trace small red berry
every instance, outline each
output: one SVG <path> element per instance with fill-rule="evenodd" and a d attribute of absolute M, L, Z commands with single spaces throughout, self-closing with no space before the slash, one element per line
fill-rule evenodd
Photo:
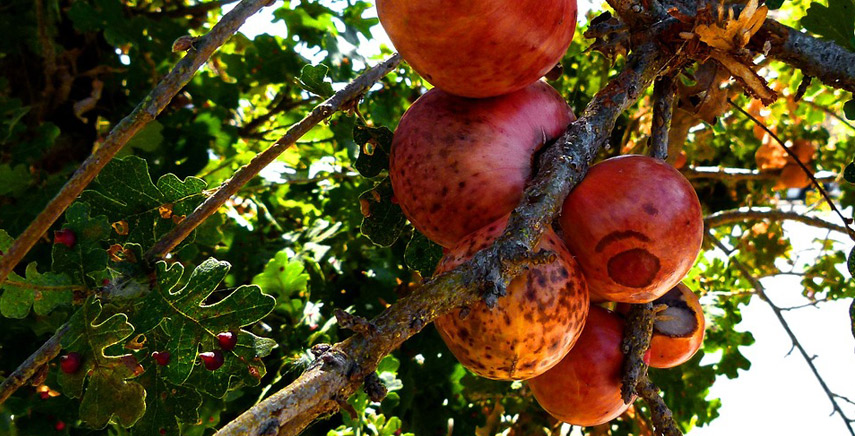
<path fill-rule="evenodd" d="M 76 373 L 79 369 L 82 363 L 82 357 L 79 353 L 75 352 L 71 352 L 66 355 L 60 358 L 60 367 L 63 372 L 67 374 L 72 374 Z"/>
<path fill-rule="evenodd" d="M 76 241 L 76 236 L 73 230 L 69 229 L 63 229 L 54 232 L 54 244 L 60 244 L 64 245 L 69 248 L 71 248 L 75 245 Z"/>
<path fill-rule="evenodd" d="M 223 365 L 224 361 L 224 356 L 220 350 L 213 350 L 215 351 L 200 353 L 199 356 L 207 370 L 213 371 L 219 368 Z"/>
<path fill-rule="evenodd" d="M 169 363 L 171 355 L 168 351 L 154 351 L 151 355 L 157 363 L 158 365 L 163 366 L 167 365 Z"/>
<path fill-rule="evenodd" d="M 237 336 L 233 331 L 228 331 L 217 334 L 217 339 L 221 348 L 226 351 L 230 351 L 234 349 L 237 343 Z"/>
<path fill-rule="evenodd" d="M 66 424 L 63 421 L 59 420 L 58 420 L 55 425 L 55 429 L 58 431 L 62 431 L 66 428 Z"/>

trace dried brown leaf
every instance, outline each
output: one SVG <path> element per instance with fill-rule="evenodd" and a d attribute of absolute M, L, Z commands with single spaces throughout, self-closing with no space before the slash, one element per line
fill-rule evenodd
<path fill-rule="evenodd" d="M 712 50 L 710 56 L 727 69 L 733 77 L 737 78 L 741 82 L 746 93 L 762 101 L 766 106 L 772 103 L 777 99 L 777 95 L 773 90 L 769 88 L 765 80 L 755 72 L 752 66 L 746 65 L 746 62 L 750 63 L 750 61 L 739 60 L 727 53 L 716 50 Z"/>
<path fill-rule="evenodd" d="M 758 0 L 750 0 L 738 17 L 734 18 L 734 12 L 733 8 L 728 8 L 726 13 L 719 11 L 719 21 L 709 24 L 700 24 L 693 30 L 702 41 L 711 47 L 726 52 L 743 48 L 754 34 L 761 28 L 769 9 L 765 6 L 758 7 Z"/>

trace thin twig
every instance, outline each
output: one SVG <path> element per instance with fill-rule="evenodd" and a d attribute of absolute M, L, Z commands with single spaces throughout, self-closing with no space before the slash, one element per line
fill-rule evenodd
<path fill-rule="evenodd" d="M 855 126 L 846 119 L 837 114 L 837 113 L 829 108 L 819 104 L 811 100 L 801 100 L 800 103 L 805 103 L 813 107 L 822 111 L 831 116 L 844 125 L 848 127 L 853 130 L 855 130 Z"/>
<path fill-rule="evenodd" d="M 194 17 L 206 14 L 211 11 L 235 2 L 238 0 L 219 0 L 217 1 L 210 1 L 201 3 L 191 6 L 185 6 L 172 9 L 157 11 L 158 12 L 147 11 L 143 14 L 154 16 L 163 15 L 167 17 L 181 17 L 192 16 Z"/>
<path fill-rule="evenodd" d="M 300 100 L 294 100 L 286 95 L 264 114 L 253 119 L 240 128 L 238 132 L 239 136 L 244 137 L 252 137 L 257 129 L 271 118 L 277 114 L 294 109 L 301 106 L 316 102 L 318 98 L 314 96 Z"/>
<path fill-rule="evenodd" d="M 801 309 L 809 307 L 813 307 L 818 308 L 818 304 L 821 303 L 831 301 L 830 299 L 826 298 L 822 299 L 816 300 L 806 304 L 801 305 L 786 307 L 781 307 L 780 310 L 783 311 L 788 311 Z"/>
<path fill-rule="evenodd" d="M 229 179 L 222 184 L 213 195 L 209 197 L 171 231 L 157 242 L 146 254 L 147 258 L 152 259 L 164 256 L 188 236 L 199 225 L 219 208 L 262 170 L 316 125 L 359 97 L 376 82 L 397 67 L 401 60 L 400 56 L 396 54 L 383 62 L 371 68 L 348 84 L 345 88 L 314 108 L 306 117 L 292 126 L 282 137 L 261 153 L 256 156 L 245 166 L 241 168 Z"/>
<path fill-rule="evenodd" d="M 269 0 L 245 0 L 236 6 L 218 22 L 210 32 L 196 41 L 194 45 L 195 49 L 190 50 L 135 109 L 114 127 L 104 142 L 93 154 L 88 157 L 59 192 L 14 242 L 0 260 L 0 283 L 4 282 L 8 275 L 33 246 L 116 154 L 136 133 L 152 120 L 168 105 L 171 100 L 191 79 L 197 70 L 208 60 L 215 50 L 234 34 L 247 18 L 268 4 Z"/>
<path fill-rule="evenodd" d="M 839 414 L 851 436 L 855 436 L 855 432 L 850 424 L 851 420 L 847 417 L 840 406 L 835 399 L 835 395 L 830 389 L 820 374 L 813 361 L 813 357 L 809 355 L 792 330 L 783 315 L 782 309 L 773 303 L 765 292 L 765 288 L 743 263 L 733 256 L 723 243 L 712 234 L 708 232 L 705 236 L 711 243 L 728 255 L 729 261 L 735 266 L 751 285 L 754 289 L 756 294 L 765 302 L 769 305 L 790 339 L 793 345 L 800 353 L 808 365 L 827 396 L 831 402 L 835 412 Z"/>
<path fill-rule="evenodd" d="M 0 404 L 3 404 L 14 392 L 25 384 L 36 373 L 39 368 L 47 363 L 58 355 L 61 349 L 61 339 L 65 335 L 69 328 L 69 324 L 66 323 L 58 329 L 54 335 L 47 341 L 34 353 L 30 356 L 0 384 Z"/>
<path fill-rule="evenodd" d="M 707 228 L 713 228 L 725 225 L 752 220 L 789 221 L 794 221 L 821 228 L 839 232 L 849 235 L 849 228 L 814 217 L 795 212 L 791 212 L 783 211 L 771 208 L 742 208 L 744 209 L 730 210 L 717 212 L 707 216 L 704 219 L 704 223 Z"/>
<path fill-rule="evenodd" d="M 820 193 L 834 212 L 841 218 L 847 228 L 847 232 L 852 239 L 855 240 L 855 231 L 849 226 L 852 220 L 845 217 L 843 215 L 822 185 L 815 177 L 813 173 L 798 157 L 793 150 L 790 150 L 780 138 L 763 123 L 729 99 L 728 103 L 754 122 L 757 125 L 762 127 L 784 150 L 799 166 L 806 175 L 810 178 L 812 183 Z"/>

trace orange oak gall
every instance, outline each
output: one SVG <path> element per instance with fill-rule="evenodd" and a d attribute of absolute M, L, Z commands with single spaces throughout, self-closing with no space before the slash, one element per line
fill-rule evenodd
<path fill-rule="evenodd" d="M 554 0 L 546 2 L 539 0 L 471 0 L 463 2 L 448 0 L 378 0 L 377 7 L 380 22 L 399 53 L 423 78 L 437 87 L 456 95 L 479 98 L 501 95 L 521 89 L 548 73 L 561 59 L 569 46 L 575 30 L 577 14 L 576 0 Z"/>
<path fill-rule="evenodd" d="M 680 283 L 670 291 L 655 301 L 653 305 L 664 304 L 668 307 L 657 315 L 654 325 L 654 331 L 650 345 L 650 357 L 648 365 L 657 368 L 671 368 L 686 362 L 698 351 L 703 341 L 705 326 L 703 311 L 697 295 L 685 285 Z"/>
<path fill-rule="evenodd" d="M 544 234 L 537 248 L 555 253 L 556 257 L 552 263 L 534 266 L 510 283 L 506 297 L 499 299 L 498 305 L 490 310 L 482 301 L 470 308 L 468 314 L 462 319 L 458 310 L 437 319 L 435 324 L 443 340 L 458 360 L 476 374 L 487 378 L 501 380 L 520 380 L 530 378 L 542 373 L 560 361 L 577 341 L 587 315 L 589 300 L 585 281 L 577 265 L 557 235 L 550 228 Z M 503 231 L 507 221 L 507 216 L 469 236 L 446 254 L 437 269 L 437 273 L 448 271 L 467 260 L 478 251 L 489 246 Z"/>
<path fill-rule="evenodd" d="M 591 306 L 588 315 L 587 322 L 577 343 L 564 359 L 553 368 L 541 375 L 528 381 L 530 387 L 537 401 L 546 411 L 559 420 L 575 425 L 584 426 L 592 426 L 608 422 L 623 413 L 629 406 L 621 399 L 621 375 L 624 356 L 620 350 L 624 328 L 624 320 L 616 314 L 598 306 Z"/>
<path fill-rule="evenodd" d="M 608 159 L 591 167 L 587 175 L 565 200 L 559 221 L 568 247 L 575 255 L 586 276 L 592 300 L 637 303 L 652 301 L 668 291 L 682 279 L 691 267 L 700 250 L 703 234 L 703 220 L 699 200 L 691 184 L 676 170 L 666 163 L 646 156 L 629 155 Z"/>
<path fill-rule="evenodd" d="M 396 200 L 411 223 L 428 238 L 445 247 L 452 247 L 465 236 L 508 214 L 521 199 L 524 187 L 532 174 L 532 160 L 534 153 L 546 143 L 557 138 L 575 117 L 561 95 L 544 82 L 539 81 L 526 88 L 505 96 L 477 100 L 457 97 L 435 88 L 418 99 L 403 116 L 394 136 L 390 159 L 390 177 Z"/>

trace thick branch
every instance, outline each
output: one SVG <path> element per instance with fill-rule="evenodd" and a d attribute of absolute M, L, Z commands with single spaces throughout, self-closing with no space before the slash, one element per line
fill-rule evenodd
<path fill-rule="evenodd" d="M 282 137 L 261 153 L 254 157 L 250 163 L 240 169 L 228 180 L 222 184 L 212 196 L 208 198 L 170 232 L 162 238 L 145 254 L 150 259 L 165 255 L 181 242 L 199 225 L 236 193 L 262 170 L 316 125 L 359 97 L 376 82 L 395 68 L 400 62 L 400 56 L 396 54 L 385 61 L 371 68 L 334 95 L 314 108 L 307 116 L 290 128 Z"/>
<path fill-rule="evenodd" d="M 625 404 L 629 404 L 637 393 L 636 388 L 641 378 L 647 375 L 648 366 L 644 362 L 643 358 L 650 346 L 656 313 L 651 302 L 641 304 L 633 304 L 627 316 L 621 350 L 625 357 L 622 370 L 622 378 L 621 395 Z"/>
<path fill-rule="evenodd" d="M 670 436 L 682 436 L 683 434 L 677 426 L 673 418 L 672 413 L 659 394 L 659 389 L 653 383 L 647 375 L 643 375 L 637 384 L 636 389 L 641 397 L 645 400 L 651 412 L 652 418 L 657 435 Z"/>
<path fill-rule="evenodd" d="M 25 384 L 36 373 L 39 368 L 47 363 L 58 355 L 61 349 L 61 339 L 68 330 L 68 324 L 65 324 L 58 329 L 56 333 L 4 380 L 0 386 L 0 404 L 3 404 L 14 392 Z"/>
<path fill-rule="evenodd" d="M 358 388 L 365 376 L 374 372 L 380 359 L 439 316 L 461 306 L 476 303 L 481 296 L 480 285 L 489 284 L 501 288 L 522 271 L 526 254 L 534 248 L 544 230 L 553 219 L 570 189 L 582 179 L 589 165 L 605 142 L 619 114 L 634 103 L 660 70 L 664 62 L 652 45 L 643 45 L 629 57 L 626 69 L 595 96 L 582 115 L 568 130 L 539 160 L 540 168 L 535 179 L 525 191 L 524 198 L 512 215 L 507 229 L 492 247 L 478 253 L 469 261 L 452 271 L 429 280 L 414 293 L 400 300 L 370 322 L 375 327 L 366 333 L 358 333 L 334 346 L 292 384 L 255 406 L 219 431 L 218 435 L 296 434 L 316 417 L 338 409 L 337 402 L 345 399 Z"/>
<path fill-rule="evenodd" d="M 761 220 L 782 221 L 786 220 L 799 222 L 819 228 L 840 232 L 848 235 L 849 231 L 846 227 L 817 218 L 805 215 L 800 213 L 783 211 L 771 208 L 749 208 L 734 210 L 722 211 L 711 214 L 704 219 L 705 227 L 710 229 L 721 226 L 731 224 L 752 220 Z"/>
<path fill-rule="evenodd" d="M 752 37 L 749 47 L 759 52 L 764 52 L 764 46 L 768 40 L 771 45 L 768 56 L 786 63 L 801 70 L 805 75 L 815 77 L 830 86 L 855 92 L 855 53 L 841 47 L 833 42 L 819 39 L 779 23 L 772 19 L 767 19 L 761 29 Z"/>
<path fill-rule="evenodd" d="M 19 263 L 30 249 L 126 143 L 141 129 L 152 120 L 164 109 L 179 90 L 189 82 L 197 70 L 208 60 L 215 50 L 234 34 L 244 21 L 267 4 L 269 0 L 244 0 L 231 11 L 207 34 L 194 42 L 195 49 L 189 51 L 136 108 L 113 128 L 104 142 L 93 154 L 89 156 L 45 208 L 14 242 L 0 260 L 0 284 L 4 281 L 13 268 Z"/>
<path fill-rule="evenodd" d="M 830 389 L 814 364 L 813 359 L 806 351 L 790 327 L 786 319 L 784 318 L 782 309 L 773 303 L 765 292 L 765 288 L 761 283 L 742 262 L 732 255 L 731 251 L 719 240 L 712 234 L 708 232 L 705 237 L 729 257 L 729 261 L 735 266 L 751 285 L 759 297 L 770 306 L 782 326 L 789 337 L 793 345 L 800 353 L 808 365 L 832 404 L 834 410 L 843 420 L 850 435 L 855 436 L 855 432 L 851 425 L 852 420 L 847 417 L 838 403 L 835 395 Z"/>

